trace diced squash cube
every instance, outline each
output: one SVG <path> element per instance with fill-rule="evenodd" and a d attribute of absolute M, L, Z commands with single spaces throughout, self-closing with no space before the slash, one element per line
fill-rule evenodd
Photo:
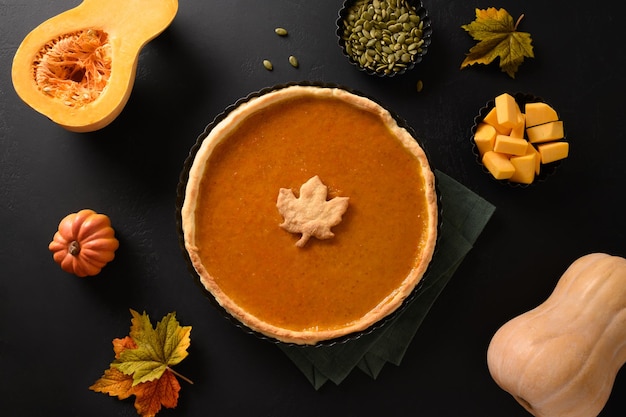
<path fill-rule="evenodd" d="M 528 154 L 521 156 L 514 156 L 510 158 L 510 163 L 514 166 L 515 170 L 514 174 L 509 178 L 509 181 L 526 184 L 529 184 L 533 182 L 535 177 L 536 161 L 536 154 Z"/>
<path fill-rule="evenodd" d="M 511 177 L 515 172 L 515 168 L 506 155 L 494 151 L 486 152 L 482 159 L 483 164 L 496 179 L 507 179 Z"/>
<path fill-rule="evenodd" d="M 474 140 L 477 147 L 481 156 L 488 151 L 494 150 L 493 149 L 497 132 L 493 126 L 486 123 L 479 123 L 474 136 Z"/>
<path fill-rule="evenodd" d="M 528 143 L 525 139 L 515 138 L 509 136 L 503 135 L 497 135 L 495 140 L 494 149 L 492 149 L 496 152 L 512 155 L 522 155 L 526 154 Z"/>
<path fill-rule="evenodd" d="M 561 139 L 564 135 L 563 122 L 559 120 L 527 128 L 526 131 L 528 138 L 531 143 L 538 143 Z"/>
<path fill-rule="evenodd" d="M 495 107 L 494 107 L 487 113 L 488 114 L 484 117 L 483 122 L 487 123 L 495 127 L 496 126 L 498 125 L 497 120 L 497 115 Z"/>
<path fill-rule="evenodd" d="M 484 123 L 480 122 L 482 123 L 479 123 L 476 130 L 475 137 L 478 137 L 490 139 L 495 139 L 497 132 L 494 126 Z"/>
<path fill-rule="evenodd" d="M 535 146 L 528 142 L 528 146 L 526 154 L 531 154 L 535 156 L 535 175 L 539 175 L 541 171 L 541 164 L 542 164 L 540 155 Z"/>
<path fill-rule="evenodd" d="M 524 113 L 519 113 L 518 124 L 517 124 L 512 128 L 510 133 L 509 136 L 516 138 L 524 138 L 525 128 L 525 117 Z"/>
<path fill-rule="evenodd" d="M 563 159 L 567 157 L 569 153 L 569 143 L 563 141 L 557 142 L 545 143 L 538 146 L 538 151 L 541 157 L 541 162 L 545 164 L 557 161 Z"/>
<path fill-rule="evenodd" d="M 511 131 L 511 128 L 504 127 L 499 124 L 497 118 L 497 112 L 494 106 L 487 114 L 482 121 L 494 127 L 499 134 L 509 135 Z"/>
<path fill-rule="evenodd" d="M 530 127 L 550 122 L 559 120 L 558 114 L 551 106 L 546 103 L 540 102 L 534 103 L 526 103 L 525 107 L 526 121 L 526 126 Z"/>
<path fill-rule="evenodd" d="M 518 124 L 519 116 L 521 112 L 518 105 L 513 96 L 507 93 L 503 93 L 495 98 L 495 105 L 498 124 L 507 128 L 512 128 Z"/>

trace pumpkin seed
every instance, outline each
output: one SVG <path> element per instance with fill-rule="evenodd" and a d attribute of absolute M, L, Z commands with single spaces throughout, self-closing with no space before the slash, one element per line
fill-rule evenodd
<path fill-rule="evenodd" d="M 416 86 L 417 91 L 418 93 L 422 91 L 423 87 L 423 82 L 422 80 L 418 80 Z"/>
<path fill-rule="evenodd" d="M 289 62 L 294 68 L 298 68 L 299 67 L 299 63 L 297 58 L 295 56 L 291 55 L 288 60 L 289 60 Z"/>
<path fill-rule="evenodd" d="M 288 31 L 285 29 L 281 27 L 276 27 L 274 31 L 279 36 L 286 36 L 288 35 Z"/>
<path fill-rule="evenodd" d="M 264 61 L 263 59 L 263 65 L 268 71 L 272 71 L 273 69 L 273 65 L 270 60 L 265 59 Z"/>
<path fill-rule="evenodd" d="M 345 43 L 346 53 L 358 64 L 365 68 L 387 74 L 400 71 L 407 67 L 422 49 L 423 42 L 423 21 L 407 0 L 356 0 L 347 12 L 343 21 L 344 25 L 342 39 Z"/>

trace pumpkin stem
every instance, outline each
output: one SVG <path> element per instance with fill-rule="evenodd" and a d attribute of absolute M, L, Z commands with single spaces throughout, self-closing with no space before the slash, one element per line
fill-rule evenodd
<path fill-rule="evenodd" d="M 70 255 L 76 256 L 80 253 L 81 247 L 80 249 L 80 245 L 77 241 L 73 241 L 69 244 L 68 251 Z"/>

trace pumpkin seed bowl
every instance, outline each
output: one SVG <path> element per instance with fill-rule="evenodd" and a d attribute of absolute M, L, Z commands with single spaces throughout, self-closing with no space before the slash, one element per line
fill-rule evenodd
<path fill-rule="evenodd" d="M 337 29 L 338 43 L 349 62 L 365 73 L 382 77 L 391 77 L 403 74 L 421 62 L 431 42 L 432 28 L 428 13 L 420 0 L 346 0 L 341 9 L 336 23 Z"/>

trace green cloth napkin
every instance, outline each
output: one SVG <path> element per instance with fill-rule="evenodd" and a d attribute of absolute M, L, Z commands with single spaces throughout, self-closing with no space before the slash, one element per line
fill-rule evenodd
<path fill-rule="evenodd" d="M 435 171 L 442 207 L 442 220 L 438 245 L 422 288 L 419 293 L 403 311 L 383 327 L 352 341 L 325 347 L 305 346 L 306 347 L 280 345 L 280 348 L 304 374 L 317 391 L 329 380 L 339 385 L 355 368 L 359 369 L 375 379 L 387 363 L 399 365 L 407 349 L 428 312 L 469 251 L 496 209 L 494 206 L 441 171 Z"/>

